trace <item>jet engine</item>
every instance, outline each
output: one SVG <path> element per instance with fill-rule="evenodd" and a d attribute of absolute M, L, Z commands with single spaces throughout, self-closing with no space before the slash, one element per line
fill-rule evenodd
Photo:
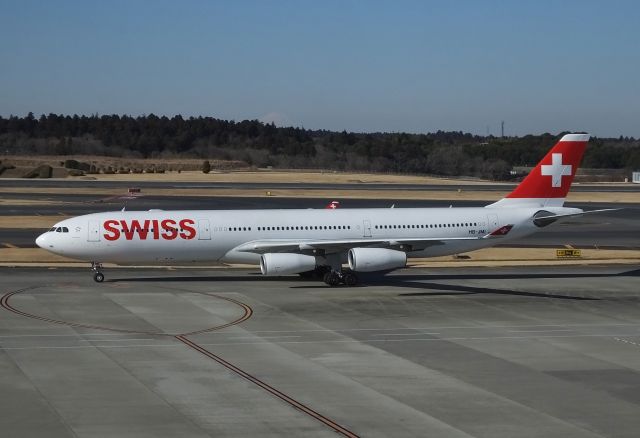
<path fill-rule="evenodd" d="M 310 271 L 316 268 L 316 258 L 312 256 L 300 254 L 288 253 L 268 253 L 262 255 L 260 261 L 260 267 L 263 275 L 284 275 L 293 274 Z"/>
<path fill-rule="evenodd" d="M 369 272 L 401 268 L 406 265 L 407 258 L 405 252 L 395 250 L 380 248 L 351 248 L 348 253 L 348 263 L 351 270 L 361 272 Z"/>

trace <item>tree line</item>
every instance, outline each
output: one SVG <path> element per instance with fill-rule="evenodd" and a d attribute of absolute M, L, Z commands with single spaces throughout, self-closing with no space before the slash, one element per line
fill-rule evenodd
<path fill-rule="evenodd" d="M 316 168 L 342 170 L 445 175 L 463 175 L 497 179 L 508 179 L 513 166 L 533 166 L 561 135 L 546 134 L 504 138 L 457 132 L 439 132 L 422 134 L 396 133 L 361 133 L 312 130 L 296 127 L 280 127 L 255 120 L 231 121 L 207 117 L 157 116 L 153 114 L 135 117 L 124 115 L 43 115 L 37 118 L 31 112 L 26 116 L 0 117 L 0 152 L 9 155 L 94 155 L 151 158 L 191 157 L 195 158 L 245 161 L 249 166 L 288 168 Z M 584 160 L 584 167 L 624 169 L 640 169 L 640 140 L 622 136 L 618 138 L 592 138 Z"/>

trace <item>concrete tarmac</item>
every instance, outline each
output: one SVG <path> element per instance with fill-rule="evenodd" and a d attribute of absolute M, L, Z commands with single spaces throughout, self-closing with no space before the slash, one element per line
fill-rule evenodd
<path fill-rule="evenodd" d="M 131 269 L 107 270 L 104 284 L 93 283 L 89 269 L 0 268 L 2 292 L 0 315 L 0 435 L 63 437 L 134 436 L 175 437 L 297 436 L 446 437 L 637 437 L 640 429 L 640 269 L 615 266 L 522 268 L 406 269 L 386 276 L 368 278 L 366 287 L 334 288 L 295 277 L 263 278 L 255 271 L 220 269 L 151 270 Z"/>

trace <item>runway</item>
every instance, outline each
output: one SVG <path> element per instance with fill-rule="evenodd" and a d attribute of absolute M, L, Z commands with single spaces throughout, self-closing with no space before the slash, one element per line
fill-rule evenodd
<path fill-rule="evenodd" d="M 636 437 L 640 424 L 640 269 L 616 266 L 487 268 L 405 270 L 383 277 L 368 277 L 366 287 L 334 288 L 294 277 L 264 278 L 249 270 L 170 270 L 120 269 L 107 272 L 107 282 L 97 286 L 85 269 L 54 269 L 0 268 L 3 293 L 0 323 L 2 408 L 2 428 L 11 427 L 12 436 L 217 436 L 366 436 L 511 437 L 515 436 Z"/>

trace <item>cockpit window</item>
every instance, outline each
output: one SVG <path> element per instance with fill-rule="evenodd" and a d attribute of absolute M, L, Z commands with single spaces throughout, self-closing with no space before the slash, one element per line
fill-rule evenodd
<path fill-rule="evenodd" d="M 62 231 L 65 233 L 68 233 L 69 231 L 68 227 L 62 227 Z"/>
<path fill-rule="evenodd" d="M 62 232 L 62 227 L 57 227 L 56 232 Z"/>
<path fill-rule="evenodd" d="M 56 231 L 56 227 L 51 227 L 53 228 L 49 229 L 49 232 L 53 232 Z"/>

